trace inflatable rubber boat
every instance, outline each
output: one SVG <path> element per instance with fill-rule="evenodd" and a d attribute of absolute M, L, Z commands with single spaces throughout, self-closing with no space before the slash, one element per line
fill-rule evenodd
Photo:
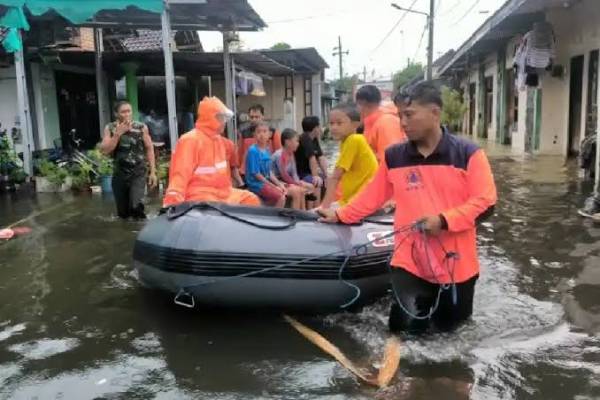
<path fill-rule="evenodd" d="M 346 305 L 359 306 L 373 301 L 385 293 L 389 285 L 387 263 L 393 247 L 393 240 L 387 236 L 393 231 L 391 215 L 377 215 L 366 219 L 360 224 L 350 226 L 321 224 L 315 213 L 274 208 L 231 206 L 213 203 L 185 203 L 161 211 L 160 215 L 148 223 L 139 234 L 134 249 L 134 263 L 143 286 L 171 293 L 176 304 L 191 307 L 200 306 L 234 308 L 270 308 L 306 311 L 335 311 Z M 373 242 L 368 246 L 360 246 L 366 242 Z"/>

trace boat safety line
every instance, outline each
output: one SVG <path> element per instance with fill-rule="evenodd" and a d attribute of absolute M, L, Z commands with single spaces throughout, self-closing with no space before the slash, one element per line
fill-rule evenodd
<path fill-rule="evenodd" d="M 194 284 L 181 287 L 174 299 L 174 302 L 179 305 L 190 308 L 194 308 L 193 295 L 186 291 L 189 289 L 210 284 L 222 283 L 242 278 L 244 278 L 289 267 L 301 265 L 305 263 L 319 260 L 338 255 L 346 252 L 347 255 L 339 270 L 338 277 L 344 284 L 354 289 L 357 293 L 351 301 L 341 306 L 346 308 L 353 304 L 360 296 L 360 288 L 353 284 L 344 280 L 342 274 L 349 261 L 351 252 L 357 254 L 361 251 L 365 251 L 367 247 L 373 243 L 393 236 L 397 234 L 409 231 L 414 229 L 418 224 L 411 224 L 399 228 L 388 233 L 351 248 L 349 253 L 345 250 L 339 250 L 323 255 L 310 257 L 295 261 L 237 275 L 222 278 L 206 280 Z M 182 299 L 185 298 L 193 299 L 189 303 Z"/>
<path fill-rule="evenodd" d="M 57 209 L 65 205 L 65 203 L 61 203 L 56 205 L 37 212 L 33 213 L 28 216 L 9 225 L 5 228 L 9 228 L 9 229 L 28 221 L 32 219 L 48 213 Z"/>
<path fill-rule="evenodd" d="M 268 225 L 260 224 L 250 220 L 245 219 L 224 210 L 214 205 L 207 203 L 201 203 L 199 204 L 186 205 L 182 210 L 178 210 L 177 206 L 168 208 L 166 213 L 169 220 L 178 218 L 195 208 L 204 208 L 213 210 L 218 212 L 224 216 L 239 222 L 262 229 L 273 230 L 277 231 L 290 229 L 296 225 L 297 221 L 296 217 L 292 214 L 283 214 L 280 216 L 289 218 L 290 222 L 283 225 Z"/>

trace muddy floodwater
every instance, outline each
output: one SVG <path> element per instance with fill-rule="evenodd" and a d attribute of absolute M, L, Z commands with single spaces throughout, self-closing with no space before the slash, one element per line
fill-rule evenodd
<path fill-rule="evenodd" d="M 558 158 L 523 158 L 492 148 L 490 152 L 500 196 L 495 216 L 480 227 L 479 238 L 482 273 L 477 287 L 473 320 L 452 334 L 432 335 L 403 342 L 400 371 L 392 387 L 380 390 L 365 386 L 293 330 L 279 315 L 193 312 L 168 304 L 163 298 L 140 288 L 131 260 L 133 243 L 143 224 L 115 220 L 112 201 L 98 196 L 53 195 L 0 197 L 0 228 L 40 210 L 56 206 L 51 212 L 26 221 L 33 233 L 0 245 L 0 399 L 469 399 L 599 399 L 600 391 L 600 226 L 577 216 L 576 211 L 592 188 L 577 179 L 577 169 Z M 386 298 L 356 314 L 342 313 L 318 317 L 297 317 L 304 323 L 326 335 L 359 365 L 377 367 L 386 337 L 387 311 L 392 298 Z M 157 214 L 158 202 L 149 204 L 150 213 Z"/>

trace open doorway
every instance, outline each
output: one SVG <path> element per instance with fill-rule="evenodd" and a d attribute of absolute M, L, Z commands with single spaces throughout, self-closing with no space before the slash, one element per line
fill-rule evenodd
<path fill-rule="evenodd" d="M 492 124 L 493 108 L 493 77 L 486 77 L 484 82 L 485 84 L 484 112 L 484 127 L 482 137 L 484 138 L 488 138 L 489 132 L 491 129 Z"/>
<path fill-rule="evenodd" d="M 569 157 L 578 156 L 581 136 L 582 106 L 583 73 L 584 67 L 584 56 L 572 57 L 570 65 L 570 84 L 569 107 L 569 117 L 568 148 L 567 147 Z"/>
<path fill-rule="evenodd" d="M 474 130 L 474 126 L 476 115 L 476 84 L 472 83 L 469 86 L 469 119 L 468 134 L 472 137 Z"/>
<path fill-rule="evenodd" d="M 93 75 L 88 75 L 62 71 L 55 71 L 59 114 L 59 121 L 61 133 L 62 147 L 67 148 L 73 144 L 68 134 L 75 129 L 74 137 L 80 141 L 78 147 L 82 150 L 92 149 L 101 139 L 96 91 L 96 83 Z"/>

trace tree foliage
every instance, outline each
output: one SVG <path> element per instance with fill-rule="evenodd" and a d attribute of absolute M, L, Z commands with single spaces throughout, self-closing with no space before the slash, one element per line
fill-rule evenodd
<path fill-rule="evenodd" d="M 461 125 L 463 121 L 463 116 L 466 111 L 466 107 L 459 92 L 444 85 L 441 90 L 442 93 L 443 107 L 441 119 L 443 124 L 455 129 Z"/>
<path fill-rule="evenodd" d="M 358 83 L 359 79 L 358 74 L 357 74 L 350 76 L 346 76 L 343 78 L 332 81 L 332 85 L 338 90 L 342 90 L 348 92 L 352 92 L 355 85 Z"/>
<path fill-rule="evenodd" d="M 288 43 L 284 42 L 279 42 L 275 44 L 269 49 L 274 50 L 288 50 L 292 48 Z"/>
<path fill-rule="evenodd" d="M 393 75 L 394 87 L 396 90 L 404 85 L 417 76 L 424 73 L 424 66 L 420 63 L 414 63 L 410 62 L 408 66 L 401 70 L 397 72 Z"/>

